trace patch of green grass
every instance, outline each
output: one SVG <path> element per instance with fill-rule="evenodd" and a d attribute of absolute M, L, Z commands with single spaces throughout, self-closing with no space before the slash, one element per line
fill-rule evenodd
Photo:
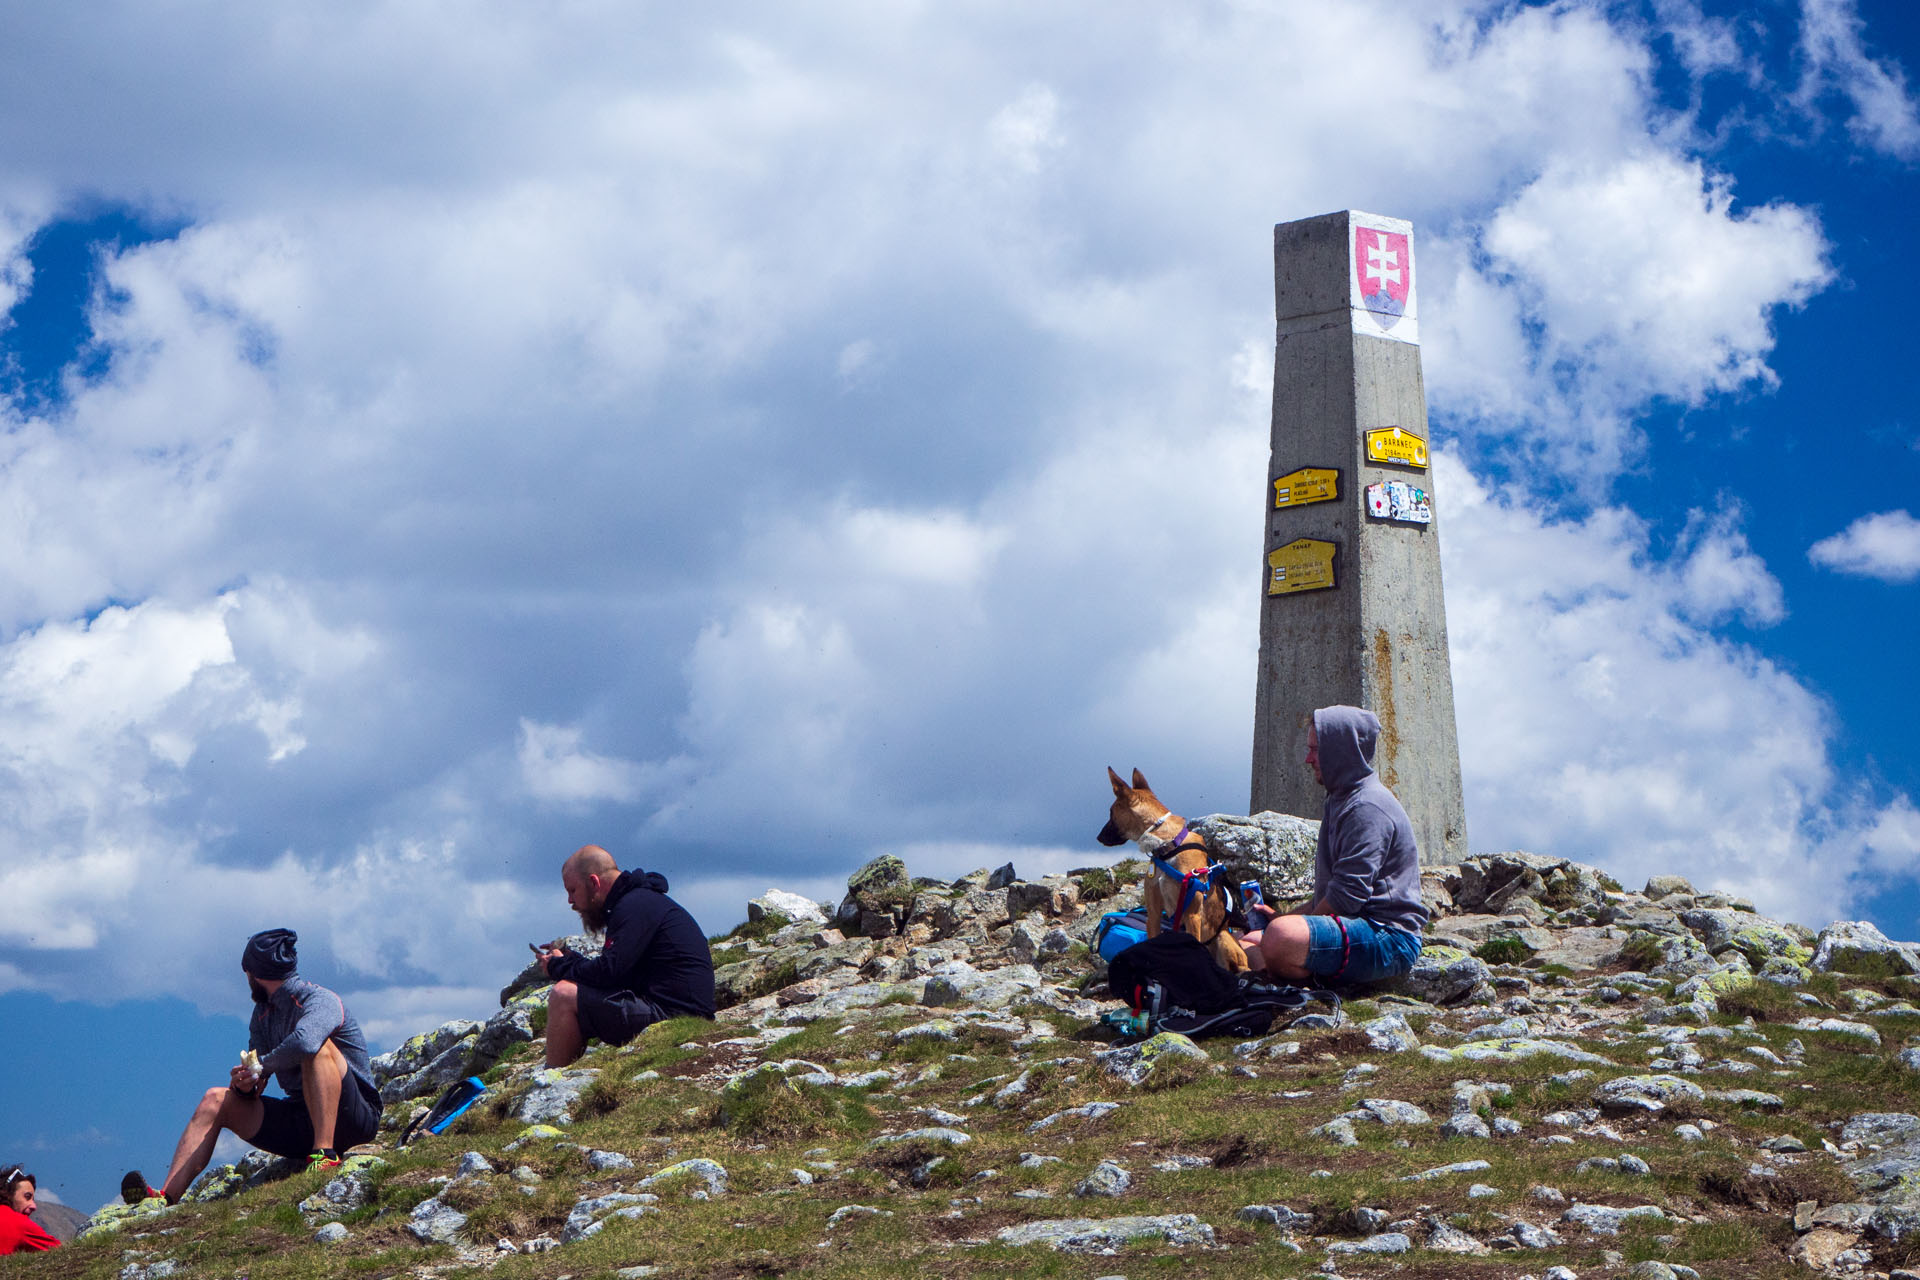
<path fill-rule="evenodd" d="M 1474 955 L 1488 964 L 1523 964 L 1533 953 L 1518 937 L 1506 936 L 1491 939 L 1474 950 Z"/>
<path fill-rule="evenodd" d="M 1631 934 L 1618 953 L 1620 960 L 1636 970 L 1643 972 L 1650 971 L 1662 963 L 1663 957 L 1658 938 L 1653 933 L 1642 930 Z"/>
<path fill-rule="evenodd" d="M 1113 872 L 1107 868 L 1096 868 L 1082 873 L 1079 878 L 1079 897 L 1084 902 L 1097 901 L 1111 896 L 1116 892 L 1117 886 Z"/>
<path fill-rule="evenodd" d="M 1735 1023 L 1750 1016 L 1757 1022 L 1790 1022 L 1808 1014 L 1810 1010 L 1796 998 L 1792 991 L 1773 982 L 1758 980 L 1715 995 L 1721 1015 L 1717 1020 L 1725 1024 Z"/>
<path fill-rule="evenodd" d="M 1883 982 L 1896 978 L 1906 976 L 1907 970 L 1903 962 L 1890 953 L 1856 955 L 1849 958 L 1844 968 L 1836 965 L 1836 970 L 1852 977 L 1875 982 Z"/>
<path fill-rule="evenodd" d="M 791 923 L 790 919 L 776 912 L 769 912 L 756 921 L 744 921 L 725 934 L 708 938 L 709 946 L 716 946 L 731 942 L 763 941 Z"/>
<path fill-rule="evenodd" d="M 760 1071 L 729 1085 L 716 1109 L 717 1118 L 736 1139 L 748 1141 L 788 1140 L 830 1133 L 846 1118 L 847 1099 L 842 1091 L 792 1080 L 771 1071 Z"/>

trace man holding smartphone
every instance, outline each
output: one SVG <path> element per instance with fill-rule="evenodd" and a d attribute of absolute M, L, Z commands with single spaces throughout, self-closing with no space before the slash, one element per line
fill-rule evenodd
<path fill-rule="evenodd" d="M 695 920 L 667 894 L 668 880 L 658 872 L 621 871 L 606 849 L 588 844 L 572 854 L 561 868 L 568 901 L 589 932 L 606 932 L 601 955 L 589 959 L 564 949 L 534 947 L 542 970 L 556 982 L 549 996 L 546 1030 L 546 1063 L 549 1068 L 568 1065 L 580 1056 L 589 1037 L 614 1045 L 626 1043 L 653 1022 L 676 1016 L 714 1017 L 714 968 L 709 947 Z"/>

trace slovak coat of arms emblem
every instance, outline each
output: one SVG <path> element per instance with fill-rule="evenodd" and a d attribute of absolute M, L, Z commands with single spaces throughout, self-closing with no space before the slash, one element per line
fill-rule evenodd
<path fill-rule="evenodd" d="M 1360 296 L 1366 309 L 1375 314 L 1382 328 L 1391 329 L 1406 312 L 1412 286 L 1412 267 L 1410 237 L 1406 234 L 1368 226 L 1355 226 L 1353 235 L 1353 267 Z"/>

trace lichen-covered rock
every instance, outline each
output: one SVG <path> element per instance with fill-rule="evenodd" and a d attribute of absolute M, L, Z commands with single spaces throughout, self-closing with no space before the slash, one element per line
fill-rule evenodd
<path fill-rule="evenodd" d="M 1657 1114 L 1678 1103 L 1703 1100 L 1705 1091 L 1692 1082 L 1671 1074 L 1625 1076 L 1603 1082 L 1594 1090 L 1593 1100 L 1602 1112 L 1612 1115 Z"/>
<path fill-rule="evenodd" d="M 904 922 L 907 908 L 914 898 L 915 889 L 904 862 L 895 855 L 883 854 L 869 861 L 850 876 L 847 883 L 847 894 L 835 912 L 834 923 L 850 934 L 876 938 L 892 936 Z"/>
<path fill-rule="evenodd" d="M 465 1019 L 457 1019 L 444 1023 L 430 1031 L 412 1037 L 391 1051 L 370 1059 L 370 1067 L 375 1085 L 382 1090 L 383 1102 L 391 1103 L 409 1095 L 386 1096 L 385 1089 L 389 1082 L 413 1076 L 443 1056 L 461 1042 L 470 1040 L 482 1030 L 482 1023 Z"/>
<path fill-rule="evenodd" d="M 1410 1052 L 1421 1048 L 1421 1041 L 1403 1016 L 1395 1012 L 1359 1024 L 1358 1029 L 1367 1036 L 1369 1047 L 1378 1052 Z"/>
<path fill-rule="evenodd" d="M 1214 814 L 1195 819 L 1189 826 L 1209 841 L 1215 864 L 1225 867 L 1234 883 L 1257 879 L 1268 902 L 1275 905 L 1310 895 L 1319 822 L 1271 811 L 1249 816 Z"/>
<path fill-rule="evenodd" d="M 387 1162 L 372 1155 L 354 1155 L 343 1161 L 340 1172 L 318 1191 L 298 1204 L 296 1209 L 309 1224 L 344 1217 L 365 1205 L 372 1186 L 372 1176 L 377 1170 L 387 1167 Z"/>
<path fill-rule="evenodd" d="M 666 1166 L 638 1183 L 639 1187 L 646 1188 L 683 1179 L 695 1179 L 704 1185 L 704 1195 L 719 1196 L 727 1192 L 729 1184 L 729 1172 L 717 1162 L 707 1158 L 695 1157 Z"/>
<path fill-rule="evenodd" d="M 1775 962 L 1789 964 L 1804 970 L 1811 962 L 1813 951 L 1796 926 L 1784 925 L 1777 922 L 1746 917 L 1747 923 L 1735 931 L 1730 941 L 1731 949 L 1741 955 L 1756 969 Z"/>
<path fill-rule="evenodd" d="M 1612 917 L 1605 884 L 1594 869 L 1569 860 L 1519 851 L 1474 856 L 1460 862 L 1458 880 L 1450 889 L 1457 910 L 1497 915 L 1524 914 L 1535 919 L 1546 911 L 1586 910 L 1593 913 L 1590 923 Z"/>
<path fill-rule="evenodd" d="M 1363 1099 L 1359 1110 L 1348 1113 L 1349 1119 L 1366 1120 L 1388 1126 L 1422 1126 L 1432 1123 L 1431 1116 L 1423 1109 L 1415 1105 L 1401 1100 L 1378 1098 Z"/>
<path fill-rule="evenodd" d="M 287 1178 L 306 1171 L 306 1161 L 299 1159 L 280 1157 L 267 1152 L 255 1150 L 250 1152 L 237 1163 L 210 1168 L 197 1178 L 183 1198 L 183 1202 L 200 1203 L 227 1198 L 238 1193 Z"/>
<path fill-rule="evenodd" d="M 1172 1247 L 1211 1246 L 1216 1238 L 1211 1227 L 1194 1215 L 1187 1213 L 1155 1216 L 1128 1216 L 1105 1219 L 1064 1219 L 1025 1223 L 1000 1229 L 995 1238 L 1001 1243 L 1013 1247 L 1042 1244 L 1062 1252 L 1078 1254 L 1111 1253 L 1137 1240 L 1154 1239 Z"/>
<path fill-rule="evenodd" d="M 170 1206 L 162 1199 L 150 1198 L 131 1205 L 120 1203 L 109 1203 L 94 1213 L 76 1235 L 76 1239 L 85 1239 L 96 1235 L 117 1232 L 130 1225 L 143 1224 L 173 1211 L 176 1206 Z"/>
<path fill-rule="evenodd" d="M 406 1230 L 422 1243 L 456 1244 L 468 1220 L 467 1216 L 435 1196 L 419 1204 L 410 1212 Z"/>
<path fill-rule="evenodd" d="M 524 1008 L 509 1006 L 493 1014 L 487 1021 L 476 1038 L 467 1068 L 467 1074 L 477 1074 L 486 1071 L 498 1062 L 513 1045 L 529 1042 L 535 1038 L 530 1012 Z"/>
<path fill-rule="evenodd" d="M 480 1023 L 464 1023 L 473 1031 L 451 1043 L 431 1061 L 410 1074 L 391 1076 L 378 1087 L 382 1104 L 389 1105 L 434 1093 L 472 1073 L 470 1065 L 481 1029 Z M 515 1010 L 524 1018 L 524 1012 Z"/>
<path fill-rule="evenodd" d="M 1016 964 L 997 969 L 981 970 L 964 961 L 956 960 L 939 965 L 927 978 L 921 996 L 922 1004 L 934 1007 L 963 1004 L 984 1008 L 1002 1008 L 1039 990 L 1044 984 L 1039 972 L 1029 964 Z"/>
<path fill-rule="evenodd" d="M 1130 1190 L 1133 1184 L 1132 1176 L 1125 1168 L 1110 1160 L 1103 1160 L 1074 1188 L 1073 1195 L 1080 1197 L 1093 1197 L 1116 1198 Z"/>
<path fill-rule="evenodd" d="M 1138 1044 L 1126 1045 L 1097 1053 L 1095 1057 L 1107 1072 L 1135 1087 L 1146 1084 L 1159 1073 L 1179 1069 L 1171 1064 L 1184 1061 L 1210 1063 L 1208 1052 L 1186 1036 L 1171 1032 L 1161 1032 Z"/>
<path fill-rule="evenodd" d="M 761 897 L 750 900 L 746 908 L 748 921 L 756 923 L 776 914 L 791 923 L 827 923 L 827 916 L 819 904 L 802 895 L 770 887 Z"/>
<path fill-rule="evenodd" d="M 1381 987 L 1436 1005 L 1457 1004 L 1490 992 L 1491 970 L 1484 962 L 1460 949 L 1448 946 L 1432 946 L 1424 949 L 1409 972 L 1402 977 L 1383 983 Z"/>
<path fill-rule="evenodd" d="M 1689 932 L 1656 938 L 1657 960 L 1648 970 L 1651 977 L 1675 981 L 1681 981 L 1717 967 L 1711 953 Z"/>
<path fill-rule="evenodd" d="M 1811 968 L 1821 972 L 1907 974 L 1920 973 L 1920 949 L 1913 944 L 1890 941 L 1877 927 L 1867 921 L 1833 923 L 1819 933 L 1811 964 Z"/>
<path fill-rule="evenodd" d="M 581 1092 L 600 1076 L 599 1070 L 590 1068 L 546 1069 L 536 1074 L 528 1091 L 516 1103 L 512 1113 L 516 1119 L 531 1125 L 549 1124 L 566 1125 L 573 1123 L 571 1111 Z"/>
<path fill-rule="evenodd" d="M 1810 1018 L 1802 1018 L 1793 1024 L 1796 1029 L 1845 1036 L 1863 1041 L 1875 1047 L 1880 1047 L 1881 1039 L 1878 1031 L 1864 1023 L 1836 1018 Z"/>
<path fill-rule="evenodd" d="M 1049 878 L 1039 882 L 1016 882 L 1007 888 L 1007 908 L 1010 916 L 1017 918 L 1030 912 L 1038 912 L 1050 918 L 1077 914 L 1079 901 L 1079 887 L 1065 877 Z"/>
<path fill-rule="evenodd" d="M 1562 1214 L 1561 1221 L 1581 1226 L 1590 1233 L 1602 1235 L 1617 1235 L 1623 1224 L 1636 1219 L 1667 1220 L 1667 1216 L 1659 1207 L 1651 1205 L 1623 1208 L 1576 1203 Z"/>
<path fill-rule="evenodd" d="M 1564 1042 L 1530 1037 L 1516 1037 L 1496 1040 L 1475 1041 L 1456 1046 L 1425 1045 L 1420 1052 L 1425 1056 L 1436 1061 L 1482 1062 L 1491 1061 L 1513 1061 L 1536 1056 L 1551 1056 L 1569 1061 L 1612 1065 L 1611 1060 Z"/>
<path fill-rule="evenodd" d="M 571 1244 L 599 1233 L 610 1218 L 636 1218 L 649 1214 L 657 1214 L 658 1197 L 652 1194 L 616 1192 L 580 1200 L 571 1210 L 561 1233 L 560 1243 Z"/>

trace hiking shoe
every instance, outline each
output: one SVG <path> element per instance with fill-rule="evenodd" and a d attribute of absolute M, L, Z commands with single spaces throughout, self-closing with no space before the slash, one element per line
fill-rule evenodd
<path fill-rule="evenodd" d="M 158 1197 L 161 1193 L 151 1188 L 138 1170 L 130 1171 L 124 1176 L 121 1186 L 121 1194 L 123 1202 L 129 1205 L 139 1204 L 146 1199 Z"/>
<path fill-rule="evenodd" d="M 309 1171 L 336 1169 L 341 1166 L 341 1159 L 337 1151 L 329 1149 L 314 1149 L 309 1156 Z"/>

